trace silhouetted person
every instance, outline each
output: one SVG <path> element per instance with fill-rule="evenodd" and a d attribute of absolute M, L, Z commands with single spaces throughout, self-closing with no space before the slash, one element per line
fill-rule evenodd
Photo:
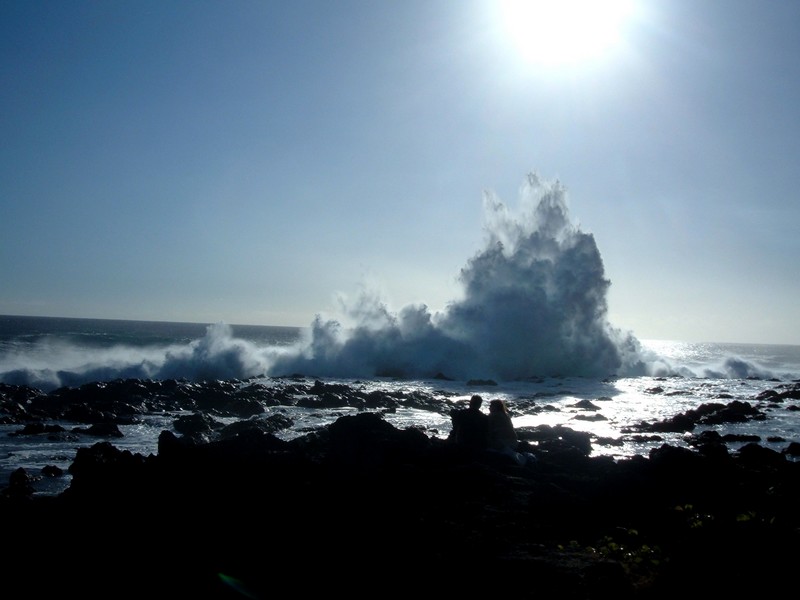
<path fill-rule="evenodd" d="M 492 399 L 489 404 L 489 428 L 488 443 L 490 449 L 499 451 L 516 450 L 518 443 L 518 439 L 508 410 L 504 401 L 500 399 Z"/>
<path fill-rule="evenodd" d="M 470 400 L 468 408 L 451 411 L 452 429 L 450 439 L 463 448 L 472 451 L 481 451 L 486 449 L 488 443 L 489 417 L 481 411 L 482 397 L 478 395 L 473 395 Z"/>
<path fill-rule="evenodd" d="M 519 445 L 519 440 L 512 422 L 510 414 L 504 401 L 500 399 L 492 399 L 489 404 L 489 421 L 488 450 L 497 452 L 507 456 L 519 465 L 533 465 L 537 458 L 529 452 L 520 452 Z"/>

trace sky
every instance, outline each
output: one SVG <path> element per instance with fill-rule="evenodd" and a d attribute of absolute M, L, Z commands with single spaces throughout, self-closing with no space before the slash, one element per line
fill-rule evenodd
<path fill-rule="evenodd" d="M 583 43 L 598 32 L 605 18 L 578 4 L 565 24 L 555 15 L 526 16 L 497 1 L 480 0 L 98 1 L 1 0 L 0 19 L 0 314 L 308 326 L 318 313 L 334 312 L 341 301 L 369 289 L 393 310 L 416 303 L 437 312 L 459 293 L 459 272 L 485 242 L 483 196 L 488 190 L 512 207 L 528 172 L 565 186 L 571 218 L 597 241 L 609 285 L 608 320 L 641 339 L 800 344 L 800 201 L 800 3 L 775 0 L 632 0 L 624 19 L 593 47 Z"/>

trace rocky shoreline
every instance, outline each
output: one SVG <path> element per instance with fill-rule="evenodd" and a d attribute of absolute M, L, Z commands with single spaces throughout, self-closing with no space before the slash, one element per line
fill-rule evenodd
<path fill-rule="evenodd" d="M 377 411 L 365 410 L 287 442 L 276 437 L 269 422 L 245 419 L 225 430 L 213 430 L 201 416 L 159 436 L 158 453 L 146 456 L 125 451 L 104 440 L 80 449 L 70 467 L 71 485 L 56 497 L 39 497 L 31 493 L 31 474 L 18 469 L 0 494 L 0 513 L 3 525 L 5 585 L 31 596 L 75 593 L 85 598 L 159 596 L 214 598 L 267 598 L 276 594 L 346 593 L 349 597 L 503 593 L 526 599 L 552 592 L 563 598 L 670 598 L 686 594 L 743 597 L 751 593 L 780 593 L 794 582 L 800 551 L 800 464 L 789 458 L 796 445 L 783 454 L 751 442 L 732 453 L 715 435 L 698 434 L 694 450 L 663 445 L 646 456 L 622 460 L 591 456 L 588 437 L 561 427 L 520 431 L 520 449 L 535 455 L 535 463 L 522 467 L 491 451 L 474 455 L 414 428 L 396 429 Z M 693 413 L 671 421 L 675 424 L 702 417 Z M 9 388 L 4 389 L 4 411 L 8 415 Z"/>

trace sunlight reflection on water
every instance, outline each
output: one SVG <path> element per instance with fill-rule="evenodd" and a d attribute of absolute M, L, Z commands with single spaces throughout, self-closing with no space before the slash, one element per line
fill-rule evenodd
<path fill-rule="evenodd" d="M 342 384 L 366 393 L 381 392 L 401 400 L 397 409 L 380 410 L 386 420 L 397 428 L 417 427 L 428 436 L 446 438 L 451 428 L 449 413 L 452 408 L 466 402 L 473 393 L 484 396 L 484 411 L 493 397 L 507 400 L 516 428 L 560 425 L 592 436 L 593 456 L 629 457 L 648 454 L 653 449 L 665 444 L 688 447 L 688 438 L 682 433 L 637 434 L 634 430 L 638 424 L 663 421 L 709 402 L 729 403 L 735 399 L 755 405 L 768 415 L 766 420 L 698 427 L 694 434 L 704 430 L 757 436 L 762 445 L 781 452 L 791 441 L 800 441 L 800 412 L 791 409 L 799 402 L 768 403 L 754 400 L 761 391 L 779 386 L 778 382 L 748 379 L 673 377 L 639 377 L 604 380 L 565 377 L 503 383 L 498 385 L 472 386 L 465 382 L 379 379 L 367 380 L 325 380 L 332 384 Z M 36 472 L 46 465 L 57 465 L 66 471 L 78 447 L 89 446 L 101 440 L 87 436 L 66 435 L 47 440 L 40 437 L 10 436 L 20 425 L 0 425 L 0 434 L 4 440 L 4 451 L 0 459 L 0 475 L 4 482 L 19 465 Z M 290 440 L 334 421 L 341 416 L 357 414 L 360 410 L 352 406 L 327 409 L 293 406 L 269 406 L 259 419 L 282 413 L 295 421 L 293 426 L 276 434 L 280 438 Z M 146 455 L 156 452 L 160 431 L 173 429 L 175 414 L 161 414 L 147 417 L 139 424 L 119 426 L 125 437 L 107 440 L 121 449 Z M 51 494 L 70 484 L 67 476 L 54 480 L 42 480 L 36 488 Z M 411 396 L 426 399 L 431 403 L 428 409 L 402 405 L 402 399 Z M 265 377 L 260 382 L 266 386 L 281 384 Z M 742 443 L 727 443 L 730 451 L 735 451 Z M 78 424 L 64 422 L 63 426 L 68 432 Z M 692 354 L 687 350 L 679 350 L 686 355 Z"/>

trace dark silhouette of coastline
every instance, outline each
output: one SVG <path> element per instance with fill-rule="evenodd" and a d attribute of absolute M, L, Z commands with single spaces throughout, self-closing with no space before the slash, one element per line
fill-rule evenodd
<path fill-rule="evenodd" d="M 800 539 L 800 462 L 753 442 L 732 453 L 714 435 L 699 436 L 695 450 L 664 445 L 645 456 L 621 461 L 591 456 L 588 437 L 565 429 L 520 432 L 519 449 L 535 455 L 536 461 L 522 466 L 496 451 L 465 455 L 452 443 L 415 429 L 396 429 L 376 411 L 364 411 L 290 441 L 279 440 L 265 421 L 243 419 L 222 431 L 203 432 L 203 418 L 183 421 L 181 434 L 164 430 L 155 455 L 131 454 L 106 441 L 80 448 L 70 468 L 72 484 L 59 496 L 41 497 L 31 493 L 30 472 L 16 471 L 0 495 L 0 517 L 4 526 L 4 578 L 32 594 L 79 594 L 85 598 L 167 595 L 209 598 L 268 598 L 277 593 L 347 593 L 352 598 L 411 593 L 424 595 L 501 592 L 527 599 L 554 592 L 561 598 L 672 598 L 689 592 L 740 596 L 747 590 L 775 594 L 793 581 Z"/>

